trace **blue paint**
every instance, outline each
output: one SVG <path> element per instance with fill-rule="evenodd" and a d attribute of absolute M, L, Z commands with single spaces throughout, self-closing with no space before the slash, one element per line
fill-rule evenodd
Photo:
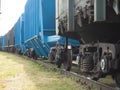
<path fill-rule="evenodd" d="M 15 48 L 16 48 L 20 49 L 22 53 L 25 51 L 24 42 L 24 15 L 23 13 L 16 23 L 14 27 L 15 37 Z"/>
<path fill-rule="evenodd" d="M 5 50 L 6 42 L 6 35 L 5 35 L 1 37 L 2 39 L 2 50 Z"/>
<path fill-rule="evenodd" d="M 25 7 L 24 15 L 23 13 L 15 24 L 14 26 L 15 38 L 15 47 L 21 49 L 22 52 L 24 52 L 26 48 L 34 48 L 38 55 L 44 57 L 48 57 L 49 51 L 50 53 L 50 48 L 55 46 L 57 41 L 62 45 L 64 45 L 65 41 L 65 38 L 60 36 L 56 35 L 55 24 L 56 19 L 55 18 L 55 0 L 27 0 Z M 69 38 L 69 43 L 72 45 L 78 45 L 79 42 L 78 41 L 74 41 L 70 39 Z"/>
<path fill-rule="evenodd" d="M 56 34 L 55 27 L 55 0 L 28 0 L 25 7 L 25 13 L 24 11 L 25 17 L 25 23 L 24 27 L 25 25 L 24 35 L 25 35 L 24 37 L 25 43 L 27 46 L 28 47 L 33 47 L 37 53 L 37 54 L 41 56 L 48 57 L 48 54 L 50 50 L 50 46 L 51 47 L 55 46 L 57 41 L 58 41 L 62 44 L 66 43 L 65 42 L 65 41 L 66 40 L 61 37 L 54 34 Z M 74 43 L 75 42 L 71 43 L 74 44 Z M 76 42 L 78 43 L 77 40 Z M 70 41 L 72 41 L 71 39 Z"/>

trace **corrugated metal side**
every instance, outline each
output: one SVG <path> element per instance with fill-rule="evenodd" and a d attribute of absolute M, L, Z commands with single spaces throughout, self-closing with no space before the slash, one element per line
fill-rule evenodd
<path fill-rule="evenodd" d="M 21 19 L 21 43 L 24 44 L 24 21 L 25 17 L 24 19 L 24 14 L 22 14 Z"/>
<path fill-rule="evenodd" d="M 15 31 L 15 45 L 19 45 L 21 41 L 20 36 L 21 34 L 20 29 L 21 31 L 20 26 L 20 18 L 19 18 L 15 25 L 14 29 Z"/>
<path fill-rule="evenodd" d="M 14 44 L 14 26 L 6 35 L 6 47 L 11 46 L 15 45 Z"/>
<path fill-rule="evenodd" d="M 27 40 L 31 38 L 36 35 L 40 34 L 40 35 L 42 39 L 43 40 L 44 40 L 44 36 L 56 35 L 55 34 L 55 0 L 28 0 L 25 7 L 25 40 Z"/>
<path fill-rule="evenodd" d="M 27 40 L 31 38 L 39 33 L 40 26 L 39 21 L 39 16 L 40 18 L 39 13 L 39 0 L 28 0 L 25 7 L 25 29 L 24 34 L 25 40 Z"/>
<path fill-rule="evenodd" d="M 18 20 L 16 23 L 14 27 L 15 39 L 15 46 L 19 46 L 24 43 L 24 15 L 22 15 Z"/>
<path fill-rule="evenodd" d="M 2 36 L 2 50 L 5 50 L 5 46 L 6 40 L 6 36 Z"/>
<path fill-rule="evenodd" d="M 43 16 L 42 14 L 43 18 L 43 28 L 44 34 L 43 32 L 44 36 L 48 36 L 55 35 L 55 0 L 42 0 L 42 12 Z"/>

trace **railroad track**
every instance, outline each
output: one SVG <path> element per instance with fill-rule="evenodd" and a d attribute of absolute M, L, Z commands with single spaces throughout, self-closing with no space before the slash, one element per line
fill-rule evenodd
<path fill-rule="evenodd" d="M 120 88 L 110 86 L 97 81 L 95 81 L 91 79 L 88 77 L 86 77 L 84 76 L 71 71 L 67 71 L 64 69 L 60 69 L 53 65 L 53 64 L 42 62 L 44 61 L 36 60 L 32 60 L 38 64 L 42 64 L 43 66 L 44 67 L 51 70 L 59 71 L 59 72 L 67 77 L 71 78 L 76 80 L 76 82 L 81 83 L 83 85 L 87 85 L 87 90 L 93 90 L 93 87 L 97 88 L 94 90 L 98 89 L 96 90 L 120 90 Z"/>

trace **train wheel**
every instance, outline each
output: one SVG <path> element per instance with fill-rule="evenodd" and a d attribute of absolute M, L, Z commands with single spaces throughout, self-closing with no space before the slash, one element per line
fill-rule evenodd
<path fill-rule="evenodd" d="M 117 73 L 114 78 L 115 78 L 116 83 L 119 88 L 120 86 L 120 73 Z"/>
<path fill-rule="evenodd" d="M 100 63 L 102 72 L 106 71 L 105 70 L 106 64 L 105 59 L 101 59 L 101 65 Z"/>
<path fill-rule="evenodd" d="M 111 56 L 103 56 L 102 60 L 101 58 L 100 66 L 102 73 L 106 74 L 109 73 L 109 72 L 111 68 Z"/>
<path fill-rule="evenodd" d="M 101 58 L 100 66 L 101 70 L 103 73 L 107 73 L 107 67 L 108 69 L 107 65 L 108 66 L 107 64 L 107 60 L 106 56 L 103 56 L 102 60 Z"/>

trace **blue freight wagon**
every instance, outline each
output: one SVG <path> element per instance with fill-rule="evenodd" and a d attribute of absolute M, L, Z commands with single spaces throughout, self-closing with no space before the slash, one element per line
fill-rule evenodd
<path fill-rule="evenodd" d="M 59 36 L 56 35 L 55 24 L 55 0 L 28 0 L 25 7 L 25 22 L 24 26 L 25 26 L 24 34 L 24 38 L 26 46 L 26 48 L 31 48 L 31 47 L 35 49 L 36 53 L 41 56 L 48 57 L 48 54 L 50 50 L 50 46 L 51 47 L 55 46 L 56 42 L 59 41 L 60 41 L 61 45 L 64 41 L 65 42 L 63 38 Z M 77 40 L 76 42 L 78 43 Z M 73 42 L 72 44 L 74 44 Z"/>
<path fill-rule="evenodd" d="M 4 46 L 6 46 L 6 50 L 9 52 L 14 52 L 14 26 L 6 35 L 6 40 L 5 41 L 6 45 Z"/>
<path fill-rule="evenodd" d="M 19 53 L 23 53 L 25 51 L 24 44 L 24 14 L 22 14 L 19 18 L 15 25 L 14 26 L 15 40 L 15 47 L 17 52 Z"/>
<path fill-rule="evenodd" d="M 2 50 L 2 36 L 0 36 L 0 50 Z"/>
<path fill-rule="evenodd" d="M 4 36 L 6 35 L 2 36 L 2 50 L 5 51 L 6 51 L 5 44 L 6 46 L 6 36 Z"/>

